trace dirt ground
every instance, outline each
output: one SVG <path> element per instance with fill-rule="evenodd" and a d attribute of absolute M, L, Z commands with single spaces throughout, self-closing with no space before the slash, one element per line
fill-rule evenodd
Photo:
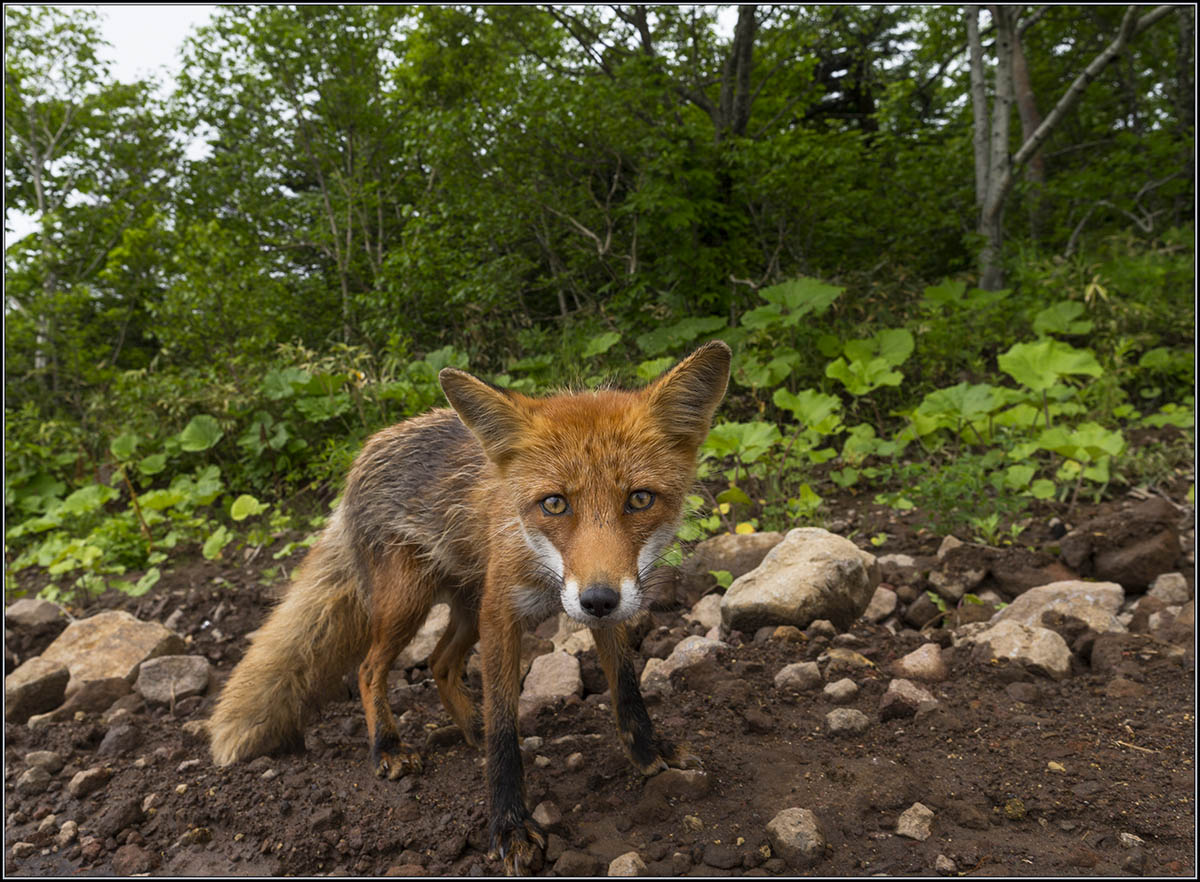
<path fill-rule="evenodd" d="M 950 631 L 934 630 L 952 674 L 932 687 L 939 708 L 912 718 L 880 722 L 879 702 L 890 677 L 882 670 L 927 638 L 907 628 L 896 634 L 862 621 L 832 641 L 865 655 L 876 666 L 852 673 L 861 690 L 850 704 L 873 720 L 865 733 L 847 738 L 828 735 L 822 721 L 834 705 L 818 691 L 798 694 L 776 690 L 772 677 L 786 663 L 815 659 L 831 645 L 825 636 L 787 642 L 731 634 L 732 654 L 649 709 L 663 735 L 689 743 L 702 759 L 710 785 L 707 794 L 662 795 L 633 771 L 621 754 L 593 651 L 583 655 L 585 694 L 554 713 L 543 711 L 523 733 L 528 804 L 551 802 L 562 819 L 553 824 L 545 875 L 564 852 L 572 853 L 559 870 L 603 874 L 612 858 L 636 850 L 652 875 L 790 875 L 797 872 L 769 853 L 766 824 L 785 807 L 809 808 L 819 817 L 829 842 L 824 858 L 806 872 L 821 875 L 1191 875 L 1195 874 L 1195 649 L 1179 652 L 1146 636 L 1130 636 L 1119 664 L 1124 690 L 1084 665 L 1060 683 L 1009 667 L 972 661 L 967 650 L 950 647 Z M 203 741 L 184 734 L 183 723 L 208 717 L 219 688 L 284 583 L 262 575 L 274 562 L 266 552 L 251 563 L 192 561 L 176 567 L 143 599 L 108 593 L 76 615 L 121 607 L 145 619 L 166 620 L 215 666 L 217 676 L 207 695 L 153 710 L 130 700 L 130 744 L 114 755 L 96 756 L 108 728 L 97 713 L 34 731 L 23 725 L 6 725 L 5 875 L 445 874 L 494 875 L 503 869 L 486 855 L 486 795 L 481 756 L 451 729 L 426 668 L 393 672 L 391 698 L 406 739 L 426 746 L 424 774 L 395 781 L 378 780 L 370 771 L 361 705 L 349 686 L 345 700 L 329 703 L 307 734 L 305 751 L 215 769 Z M 885 527 L 892 537 L 877 553 L 934 554 L 939 539 L 874 506 L 860 506 L 850 525 L 863 538 Z M 56 750 L 68 765 L 41 794 L 21 796 L 13 785 L 34 750 Z M 897 818 L 916 801 L 934 811 L 932 834 L 925 842 L 897 836 Z M 106 787 L 77 800 L 65 788 L 73 772 L 97 765 L 112 769 Z M 56 848 L 53 833 L 68 818 L 79 824 L 79 839 Z M 652 613 L 654 623 L 687 633 L 681 610 Z M 10 646 L 23 659 L 41 650 L 53 634 Z M 1022 541 L 1043 542 L 1048 518 L 1040 517 Z M 33 842 L 35 850 L 14 858 L 15 842 Z M 54 830 L 37 830 L 48 814 L 56 815 Z M 1078 510 L 1079 522 L 1105 507 Z"/>

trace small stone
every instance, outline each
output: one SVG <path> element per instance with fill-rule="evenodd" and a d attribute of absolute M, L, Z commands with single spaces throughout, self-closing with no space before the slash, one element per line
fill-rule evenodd
<path fill-rule="evenodd" d="M 1186 580 L 1183 574 L 1176 572 L 1160 574 L 1154 581 L 1146 594 L 1169 605 L 1182 605 L 1192 598 Z"/>
<path fill-rule="evenodd" d="M 32 751 L 25 756 L 25 762 L 30 766 L 37 766 L 43 768 L 51 774 L 56 774 L 63 768 L 64 762 L 62 758 L 57 752 L 48 750 Z"/>
<path fill-rule="evenodd" d="M 918 802 L 901 814 L 898 820 L 896 830 L 897 835 L 924 842 L 932 833 L 933 811 L 924 805 Z"/>
<path fill-rule="evenodd" d="M 191 655 L 165 655 L 145 661 L 141 664 L 134 689 L 150 705 L 170 705 L 185 698 L 203 694 L 207 689 L 211 672 L 211 665 L 205 657 Z"/>
<path fill-rule="evenodd" d="M 52 710 L 61 704 L 70 678 L 69 670 L 63 663 L 35 657 L 26 661 L 5 677 L 5 721 L 16 723 L 25 723 L 32 717 Z"/>
<path fill-rule="evenodd" d="M 775 676 L 774 680 L 776 688 L 800 691 L 808 691 L 817 687 L 822 681 L 818 664 L 814 662 L 800 662 L 786 665 Z"/>
<path fill-rule="evenodd" d="M 536 806 L 532 814 L 533 819 L 548 831 L 558 828 L 562 822 L 562 813 L 556 804 L 551 801 L 543 801 Z"/>
<path fill-rule="evenodd" d="M 14 858 L 18 859 L 22 859 L 30 856 L 37 852 L 37 846 L 29 842 L 14 842 L 11 848 L 11 853 Z"/>
<path fill-rule="evenodd" d="M 962 546 L 964 543 L 952 535 L 945 536 L 938 549 L 936 555 L 938 560 L 943 560 L 949 552 L 955 548 Z"/>
<path fill-rule="evenodd" d="M 898 659 L 894 662 L 891 669 L 893 673 L 902 678 L 929 681 L 943 681 L 947 675 L 947 667 L 941 656 L 941 647 L 935 643 L 926 643 L 917 649 Z"/>
<path fill-rule="evenodd" d="M 830 735 L 843 735 L 860 734 L 868 729 L 870 725 L 870 720 L 866 715 L 855 709 L 839 708 L 827 713 L 825 719 L 827 728 Z"/>
<path fill-rule="evenodd" d="M 584 767 L 584 755 L 580 752 L 574 752 L 566 758 L 565 766 L 567 770 L 571 772 L 578 772 Z"/>
<path fill-rule="evenodd" d="M 20 598 L 5 609 L 4 614 L 5 625 L 23 628 L 38 628 L 60 622 L 66 623 L 66 617 L 63 609 L 58 605 L 42 598 Z"/>
<path fill-rule="evenodd" d="M 1056 761 L 1049 761 L 1047 764 L 1047 770 L 1051 772 L 1062 773 L 1066 772 L 1066 767 Z"/>
<path fill-rule="evenodd" d="M 881 719 L 888 720 L 913 716 L 923 704 L 936 701 L 933 695 L 923 688 L 903 678 L 896 678 L 891 681 L 880 702 L 880 711 Z"/>
<path fill-rule="evenodd" d="M 597 875 L 600 865 L 598 859 L 592 855 L 584 852 L 572 850 L 566 850 L 558 857 L 553 866 L 554 872 L 561 877 L 584 877 Z"/>
<path fill-rule="evenodd" d="M 130 752 L 142 743 L 141 733 L 132 725 L 126 724 L 120 724 L 110 728 L 97 749 L 97 756 L 121 756 Z"/>
<path fill-rule="evenodd" d="M 1144 840 L 1135 834 L 1127 832 L 1122 832 L 1118 834 L 1118 839 L 1121 845 L 1126 848 L 1132 848 L 1144 845 Z"/>
<path fill-rule="evenodd" d="M 730 869 L 741 866 L 743 862 L 742 855 L 734 849 L 724 844 L 710 843 L 704 848 L 702 861 L 706 864 L 721 869 Z"/>
<path fill-rule="evenodd" d="M 698 769 L 667 769 L 646 780 L 643 792 L 644 797 L 650 798 L 657 797 L 687 801 L 693 801 L 707 795 L 712 786 L 708 773 Z"/>
<path fill-rule="evenodd" d="M 874 594 L 862 616 L 866 620 L 873 623 L 879 623 L 895 612 L 898 604 L 898 598 L 896 592 L 884 585 L 876 586 Z M 882 558 L 880 562 L 882 567 Z"/>
<path fill-rule="evenodd" d="M 76 839 L 78 832 L 78 824 L 73 820 L 67 820 L 62 825 L 59 830 L 58 834 L 55 838 L 55 843 L 61 848 L 65 848 Z"/>
<path fill-rule="evenodd" d="M 15 785 L 16 792 L 23 795 L 34 795 L 44 793 L 53 777 L 43 767 L 33 766 L 21 774 Z"/>
<path fill-rule="evenodd" d="M 802 808 L 788 808 L 780 812 L 768 823 L 766 828 L 772 852 L 784 860 L 794 869 L 806 869 L 816 863 L 824 854 L 827 840 L 820 821 L 812 811 Z"/>
<path fill-rule="evenodd" d="M 1141 684 L 1123 677 L 1116 677 L 1108 683 L 1105 689 L 1105 693 L 1108 698 L 1123 699 L 1134 699 L 1144 697 L 1147 692 L 1147 688 Z"/>
<path fill-rule="evenodd" d="M 119 876 L 128 876 L 147 873 L 154 868 L 155 862 L 154 855 L 135 844 L 126 844 L 117 849 L 112 858 L 112 867 L 113 873 Z"/>
<path fill-rule="evenodd" d="M 858 686 L 852 679 L 844 678 L 829 684 L 824 688 L 823 693 L 829 700 L 836 704 L 846 704 L 854 700 L 860 690 Z"/>
<path fill-rule="evenodd" d="M 684 828 L 693 832 L 701 832 L 704 828 L 703 822 L 697 815 L 685 815 L 682 820 Z"/>
<path fill-rule="evenodd" d="M 112 775 L 111 770 L 101 767 L 93 767 L 79 772 L 73 776 L 67 787 L 68 791 L 73 797 L 80 799 L 98 790 L 104 786 Z"/>
<path fill-rule="evenodd" d="M 1003 815 L 1010 820 L 1018 821 L 1024 819 L 1027 813 L 1027 810 L 1022 800 L 1014 797 L 1007 800 L 1003 807 Z"/>
<path fill-rule="evenodd" d="M 823 637 L 832 638 L 838 634 L 837 630 L 831 621 L 824 619 L 817 619 L 810 624 L 806 630 L 810 637 L 825 636 Z"/>
<path fill-rule="evenodd" d="M 939 875 L 946 876 L 956 875 L 957 871 L 957 865 L 953 860 L 942 854 L 938 854 L 935 860 L 935 870 Z"/>
<path fill-rule="evenodd" d="M 646 870 L 645 863 L 636 851 L 630 851 L 614 859 L 608 867 L 607 876 L 637 876 L 643 874 Z"/>

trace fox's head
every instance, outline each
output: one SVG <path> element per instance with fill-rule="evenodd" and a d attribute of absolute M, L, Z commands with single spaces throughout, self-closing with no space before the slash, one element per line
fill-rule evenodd
<path fill-rule="evenodd" d="M 439 378 L 450 403 L 498 469 L 511 493 L 524 539 L 544 579 L 559 589 L 562 606 L 572 617 L 593 627 L 623 622 L 645 606 L 643 580 L 673 538 L 682 515 L 685 496 L 694 481 L 697 449 L 708 433 L 714 411 L 725 393 L 730 370 L 731 349 L 719 340 L 704 345 L 644 389 L 633 391 L 602 390 L 536 399 L 494 387 L 462 371 L 446 368 Z"/>

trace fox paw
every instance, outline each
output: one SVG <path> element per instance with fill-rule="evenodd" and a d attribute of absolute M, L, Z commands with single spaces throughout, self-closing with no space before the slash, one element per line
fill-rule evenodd
<path fill-rule="evenodd" d="M 635 763 L 640 772 L 647 777 L 652 776 L 669 768 L 688 769 L 698 769 L 702 767 L 700 759 L 691 750 L 689 746 L 683 743 L 678 744 L 667 741 L 659 741 L 657 745 L 657 755 L 647 763 Z"/>
<path fill-rule="evenodd" d="M 385 745 L 378 746 L 372 752 L 372 758 L 375 768 L 375 772 L 378 777 L 395 780 L 410 774 L 419 774 L 422 770 L 422 761 L 420 755 L 402 742 L 394 741 Z"/>
<path fill-rule="evenodd" d="M 543 864 L 544 850 L 547 841 L 545 832 L 538 823 L 529 816 L 518 819 L 504 818 L 494 821 L 492 827 L 490 859 L 499 859 L 503 861 L 506 876 L 529 875 L 541 869 Z"/>

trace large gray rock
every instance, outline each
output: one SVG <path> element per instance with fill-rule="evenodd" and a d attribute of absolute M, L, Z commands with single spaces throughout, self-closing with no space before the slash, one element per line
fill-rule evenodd
<path fill-rule="evenodd" d="M 728 629 L 749 632 L 766 625 L 792 625 L 803 629 L 816 619 L 829 619 L 840 629 L 847 629 L 866 609 L 879 582 L 879 570 L 874 557 L 840 536 L 818 528 L 796 528 L 768 553 L 759 567 L 734 581 L 723 597 L 721 608 L 723 624 Z"/>
<path fill-rule="evenodd" d="M 5 718 L 7 722 L 24 723 L 33 715 L 50 711 L 62 703 L 71 674 L 64 664 L 39 657 L 35 657 L 26 661 L 5 678 Z"/>
<path fill-rule="evenodd" d="M 1006 658 L 1033 672 L 1046 675 L 1056 679 L 1062 679 L 1069 675 L 1071 654 L 1067 644 L 1059 634 L 1046 628 L 1029 626 L 1013 621 L 1003 621 L 978 632 L 968 639 L 975 645 L 974 653 L 977 659 Z"/>
<path fill-rule="evenodd" d="M 1088 582 L 1077 580 L 1069 580 L 1050 583 L 1031 589 L 1015 599 L 1012 603 L 991 618 L 993 624 L 1009 621 L 1035 627 L 1056 627 L 1065 620 L 1074 620 L 1096 633 L 1127 631 L 1126 627 L 1116 618 L 1124 601 L 1124 591 L 1119 584 L 1108 582 Z"/>
<path fill-rule="evenodd" d="M 200 656 L 181 655 L 177 656 L 161 656 L 142 663 L 134 688 L 147 703 L 169 705 L 184 698 L 202 694 L 207 690 L 211 673 L 211 666 L 207 659 Z"/>
<path fill-rule="evenodd" d="M 187 647 L 179 636 L 158 623 L 141 621 L 125 611 L 107 611 L 72 623 L 41 655 L 44 660 L 65 664 L 71 675 L 66 691 L 69 696 L 85 682 L 117 677 L 132 682 L 143 662 L 159 656 L 182 654 Z"/>

